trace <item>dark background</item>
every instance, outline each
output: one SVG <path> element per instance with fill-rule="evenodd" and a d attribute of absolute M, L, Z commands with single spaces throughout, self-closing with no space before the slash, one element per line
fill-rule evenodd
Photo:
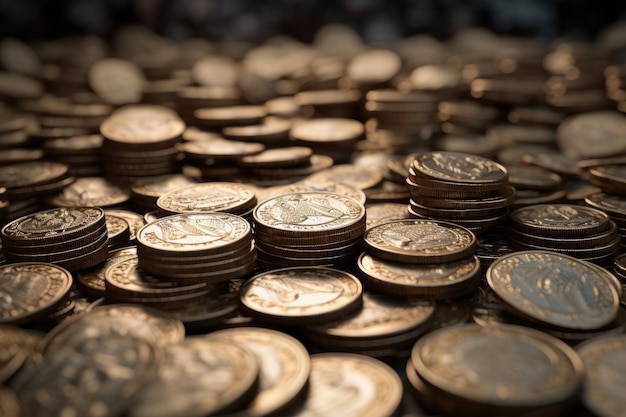
<path fill-rule="evenodd" d="M 164 36 L 179 40 L 190 37 L 203 37 L 217 41 L 261 42 L 275 34 L 287 34 L 306 42 L 311 41 L 317 29 L 325 23 L 334 22 L 344 23 L 354 28 L 368 42 L 381 42 L 418 33 L 427 33 L 443 41 L 461 28 L 469 26 L 483 26 L 499 34 L 520 35 L 547 40 L 563 37 L 575 40 L 588 41 L 595 39 L 602 27 L 626 18 L 625 2 L 621 0 L 572 0 L 404 0 L 400 1 L 380 0 L 87 0 L 0 0 L 0 37 L 12 36 L 29 41 L 49 39 L 67 35 L 93 33 L 108 39 L 117 27 L 130 23 L 143 23 Z"/>

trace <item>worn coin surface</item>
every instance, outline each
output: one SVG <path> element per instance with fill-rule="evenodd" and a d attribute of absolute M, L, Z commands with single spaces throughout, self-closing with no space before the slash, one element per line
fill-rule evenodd
<path fill-rule="evenodd" d="M 392 261 L 416 264 L 428 264 L 457 261 L 472 255 L 476 247 L 476 238 L 472 232 L 465 228 L 451 223 L 432 220 L 421 220 L 420 219 L 392 221 L 378 225 L 367 230 L 364 235 L 365 251 L 373 256 Z"/>
<path fill-rule="evenodd" d="M 270 271 L 256 275 L 242 286 L 240 292 L 240 299 L 243 306 L 249 314 L 264 320 L 288 324 L 308 323 L 325 321 L 346 313 L 353 311 L 361 305 L 362 299 L 362 285 L 356 277 L 346 272 L 336 269 L 320 267 L 294 267 Z"/>
<path fill-rule="evenodd" d="M 569 329 L 592 330 L 608 325 L 616 316 L 619 304 L 619 299 L 616 289 L 604 274 L 599 273 L 598 268 L 578 259 L 551 251 L 531 250 L 516 252 L 503 256 L 494 261 L 487 271 L 487 279 L 490 286 L 499 297 L 518 314 L 551 325 Z"/>

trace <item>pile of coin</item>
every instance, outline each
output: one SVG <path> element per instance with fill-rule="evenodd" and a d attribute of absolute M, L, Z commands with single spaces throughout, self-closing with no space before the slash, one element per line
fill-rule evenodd
<path fill-rule="evenodd" d="M 89 268 L 103 262 L 108 257 L 108 237 L 104 211 L 98 207 L 77 207 L 75 208 L 58 208 L 37 212 L 12 221 L 5 225 L 0 232 L 3 256 L 10 262 L 47 262 L 55 264 L 73 272 Z"/>
<path fill-rule="evenodd" d="M 211 285 L 242 277 L 254 270 L 257 260 L 256 249 L 252 243 L 252 234 L 249 222 L 239 216 L 226 213 L 194 213 L 166 216 L 142 227 L 137 234 L 137 244 L 138 266 L 147 273 L 184 284 L 206 283 Z"/>
<path fill-rule="evenodd" d="M 532 415 L 536 414 L 559 415 L 570 412 L 577 406 L 577 397 L 582 388 L 584 373 L 583 362 L 573 349 L 561 341 L 540 331 L 509 325 L 483 327 L 473 324 L 468 324 L 439 330 L 422 337 L 414 346 L 406 366 L 406 374 L 412 390 L 423 405 L 431 412 L 446 415 L 482 416 L 489 415 Z M 516 372 L 511 372 L 511 366 L 516 366 Z"/>
<path fill-rule="evenodd" d="M 297 266 L 335 266 L 350 265 L 362 249 L 362 236 L 365 231 L 366 219 L 364 206 L 353 198 L 339 194 L 323 192 L 302 192 L 287 194 L 268 199 L 257 206 L 254 211 L 254 234 L 260 268 L 271 269 L 278 267 Z"/>
<path fill-rule="evenodd" d="M 509 213 L 508 207 L 514 200 L 515 192 L 508 182 L 508 172 L 502 165 L 483 157 L 463 153 L 437 151 L 419 154 L 412 162 L 406 182 L 409 188 L 411 196 L 409 212 L 414 218 L 432 218 L 452 222 L 465 227 L 477 234 L 482 234 L 507 221 Z"/>
<path fill-rule="evenodd" d="M 513 248 L 520 250 L 549 250 L 592 262 L 605 266 L 612 264 L 613 257 L 620 252 L 621 244 L 621 239 L 616 225 L 606 213 L 600 210 L 590 207 L 571 204 L 547 204 L 526 206 L 515 210 L 511 214 L 509 242 Z"/>
<path fill-rule="evenodd" d="M 104 120 L 99 130 L 104 138 L 102 145 L 103 164 L 107 176 L 117 182 L 128 183 L 149 176 L 163 175 L 179 171 L 183 155 L 177 145 L 181 140 L 181 136 L 185 128 L 185 124 L 174 111 L 162 106 L 144 104 L 127 106 L 117 110 Z"/>

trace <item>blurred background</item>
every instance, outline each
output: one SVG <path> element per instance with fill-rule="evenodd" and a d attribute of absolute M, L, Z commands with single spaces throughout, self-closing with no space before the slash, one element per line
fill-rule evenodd
<path fill-rule="evenodd" d="M 68 35 L 93 33 L 107 39 L 120 26 L 131 23 L 142 23 L 161 35 L 177 40 L 193 37 L 201 37 L 216 41 L 261 42 L 277 34 L 285 34 L 305 42 L 311 41 L 319 27 L 329 22 L 342 23 L 351 27 L 368 43 L 384 42 L 418 33 L 429 34 L 440 40 L 445 40 L 462 28 L 473 26 L 488 28 L 498 34 L 527 36 L 544 40 L 551 40 L 562 37 L 572 40 L 588 41 L 596 39 L 602 28 L 626 17 L 625 2 L 610 0 L 589 1 L 585 0 L 407 0 L 392 1 L 381 0 L 85 0 L 0 0 L 0 37 L 13 36 L 30 42 Z"/>

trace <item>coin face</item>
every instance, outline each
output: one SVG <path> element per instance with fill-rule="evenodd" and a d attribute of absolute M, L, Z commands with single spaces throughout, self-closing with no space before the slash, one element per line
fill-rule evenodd
<path fill-rule="evenodd" d="M 352 198 L 333 193 L 319 192 L 301 192 L 288 194 L 272 198 L 258 205 L 253 212 L 255 223 L 262 227 L 269 228 L 281 232 L 297 232 L 308 233 L 333 232 L 348 228 L 365 221 L 365 209 L 362 204 Z"/>
<path fill-rule="evenodd" d="M 92 65 L 89 71 L 89 84 L 98 95 L 106 102 L 112 104 L 126 104 L 139 102 L 141 98 L 143 86 L 145 79 L 141 69 L 131 62 L 116 58 L 106 58 L 100 60 Z"/>
<path fill-rule="evenodd" d="M 284 323 L 305 323 L 313 321 L 322 321 L 358 308 L 361 304 L 362 286 L 359 280 L 349 273 L 334 269 L 321 267 L 295 267 L 271 271 L 254 276 L 242 286 L 240 293 L 240 299 L 243 305 L 250 314 L 263 319 Z"/>
<path fill-rule="evenodd" d="M 182 214 L 169 216 L 158 219 L 139 230 L 137 237 L 139 245 L 163 251 L 190 252 L 204 250 L 223 250 L 241 241 L 252 233 L 249 223 L 244 219 L 238 216 L 225 213 L 200 213 L 198 214 Z"/>
<path fill-rule="evenodd" d="M 255 398 L 245 411 L 246 415 L 253 416 L 263 416 L 283 410 L 292 403 L 305 387 L 309 379 L 310 367 L 309 355 L 305 347 L 296 339 L 282 332 L 270 329 L 247 327 L 212 332 L 209 337 L 240 344 L 255 354 L 260 365 L 259 391 Z"/>
<path fill-rule="evenodd" d="M 76 179 L 72 184 L 67 186 L 57 195 L 48 199 L 49 203 L 58 207 L 71 207 L 88 206 L 105 207 L 120 204 L 126 202 L 130 197 L 130 191 L 113 184 L 105 178 L 97 177 L 84 177 Z"/>
<path fill-rule="evenodd" d="M 440 152 L 430 152 L 418 155 L 413 162 L 413 166 L 416 171 L 428 178 L 445 181 L 466 182 L 477 183 L 482 182 L 486 183 L 503 182 L 507 180 L 508 176 L 507 170 L 501 165 L 489 159 L 475 155 L 452 152 Z"/>
<path fill-rule="evenodd" d="M 0 323 L 11 324 L 20 324 L 28 322 L 35 318 L 40 314 L 50 310 L 66 296 L 72 284 L 72 276 L 66 269 L 47 263 L 31 262 L 33 263 L 17 263 L 0 266 Z"/>
<path fill-rule="evenodd" d="M 582 384 L 584 368 L 581 360 L 571 348 L 557 339 L 542 332 L 517 326 L 506 325 L 483 327 L 472 324 L 451 327 L 432 332 L 418 340 L 411 353 L 411 362 L 417 372 L 426 382 L 447 393 L 477 403 L 495 406 L 514 407 L 538 407 L 559 403 L 576 395 Z"/>
<path fill-rule="evenodd" d="M 588 112 L 571 116 L 564 120 L 559 126 L 557 132 L 557 141 L 564 154 L 573 158 L 597 158 L 614 156 L 623 153 L 626 148 L 626 142 L 615 138 L 621 138 L 626 124 L 626 117 L 618 112 L 606 111 Z"/>
<path fill-rule="evenodd" d="M 618 416 L 623 413 L 626 406 L 626 401 L 621 390 L 625 383 L 624 378 L 626 374 L 626 337 L 622 335 L 613 336 L 594 339 L 578 346 L 576 350 L 582 359 L 586 370 L 586 376 L 583 397 L 584 405 L 596 415 L 607 416 Z"/>
<path fill-rule="evenodd" d="M 317 415 L 343 417 L 385 417 L 394 415 L 400 404 L 403 390 L 401 381 L 396 372 L 381 361 L 361 355 L 342 353 L 327 353 L 311 355 L 311 371 L 308 396 L 304 404 L 296 410 L 286 415 L 295 417 Z"/>
<path fill-rule="evenodd" d="M 169 192 L 161 196 L 157 201 L 157 205 L 159 209 L 171 214 L 179 213 L 222 212 L 233 212 L 236 214 L 243 213 L 253 206 L 256 200 L 255 193 L 253 189 L 243 184 L 224 182 L 212 182 L 191 185 Z"/>
<path fill-rule="evenodd" d="M 548 251 L 532 250 L 513 253 L 499 258 L 492 263 L 487 272 L 487 279 L 491 288 L 504 302 L 520 314 L 553 326 L 570 329 L 589 330 L 596 329 L 609 324 L 617 314 L 619 300 L 616 289 L 604 275 L 598 272 L 597 267 L 572 257 Z"/>
<path fill-rule="evenodd" d="M 143 105 L 128 105 L 117 110 L 106 119 L 103 122 L 100 127 L 101 134 L 107 139 L 125 144 L 147 144 L 158 142 L 167 141 L 179 137 L 183 132 L 185 128 L 185 123 L 179 118 L 175 112 L 163 106 L 141 104 Z"/>
<path fill-rule="evenodd" d="M 337 165 L 310 176 L 308 180 L 316 182 L 321 180 L 324 181 L 334 181 L 344 183 L 350 185 L 359 189 L 364 190 L 374 187 L 382 182 L 383 178 L 382 174 L 376 170 L 365 167 L 347 164 L 343 164 L 341 165 Z"/>
<path fill-rule="evenodd" d="M 361 137 L 364 133 L 364 128 L 363 124 L 353 119 L 335 118 L 319 118 L 315 119 L 305 120 L 294 124 L 290 132 L 291 137 L 299 141 L 324 144 L 325 143 L 334 143 L 346 141 L 354 141 Z"/>
<path fill-rule="evenodd" d="M 473 254 L 476 246 L 476 239 L 473 233 L 463 227 L 445 222 L 425 220 L 400 220 L 387 222 L 369 229 L 365 232 L 364 239 L 366 252 L 374 256 L 393 261 L 420 264 L 448 262 L 462 259 Z"/>
<path fill-rule="evenodd" d="M 23 187 L 37 184 L 50 182 L 60 178 L 68 173 L 69 168 L 66 164 L 48 161 L 31 161 L 7 165 L 0 168 L 0 185 L 8 188 Z"/>
<path fill-rule="evenodd" d="M 511 220 L 516 228 L 543 235 L 570 236 L 583 236 L 601 232 L 610 228 L 609 216 L 601 211 L 590 207 L 566 204 L 540 204 L 519 208 L 511 213 Z"/>

